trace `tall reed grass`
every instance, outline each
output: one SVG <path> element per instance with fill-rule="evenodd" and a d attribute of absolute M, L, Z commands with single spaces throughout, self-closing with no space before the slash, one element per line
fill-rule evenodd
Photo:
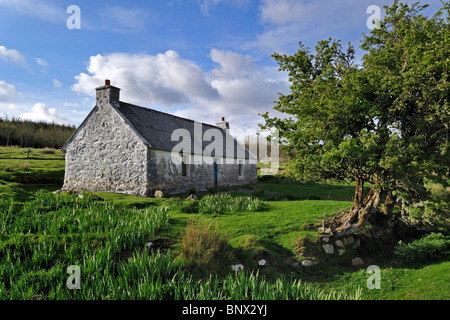
<path fill-rule="evenodd" d="M 184 265 L 187 267 L 192 267 L 198 270 L 208 270 L 213 271 L 224 259 L 226 262 L 231 253 L 227 237 L 218 233 L 217 227 L 204 220 L 194 222 L 190 222 L 185 229 L 185 233 L 182 238 L 179 245 L 180 252 L 180 256 L 183 260 Z"/>
<path fill-rule="evenodd" d="M 113 299 L 203 299 L 207 300 L 224 299 L 360 299 L 360 292 L 352 293 L 337 291 L 325 291 L 318 286 L 283 277 L 276 281 L 268 281 L 257 273 L 244 272 L 231 274 L 222 279 L 212 275 L 199 280 L 189 273 L 180 260 L 173 257 L 171 252 L 155 252 L 145 247 L 145 242 L 168 223 L 169 211 L 165 206 L 141 210 L 119 207 L 108 201 L 99 201 L 92 197 L 86 196 L 81 199 L 76 196 L 56 195 L 42 192 L 35 201 L 27 203 L 18 203 L 12 198 L 0 199 L 0 299 L 28 300 L 32 299 L 65 300 L 77 299 L 84 300 Z M 72 265 L 79 266 L 81 273 L 81 289 L 69 289 L 66 284 L 69 276 L 66 269 Z"/>
<path fill-rule="evenodd" d="M 261 211 L 265 209 L 265 206 L 263 201 L 257 198 L 249 196 L 247 197 L 233 197 L 229 194 L 225 193 L 223 194 L 207 195 L 202 198 L 199 202 L 199 206 L 198 211 L 205 214 L 220 214 L 232 212 L 248 211 L 249 212 Z"/>

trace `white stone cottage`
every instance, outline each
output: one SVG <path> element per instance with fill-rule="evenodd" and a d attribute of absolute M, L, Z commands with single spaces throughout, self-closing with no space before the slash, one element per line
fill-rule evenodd
<path fill-rule="evenodd" d="M 62 149 L 65 153 L 65 176 L 62 190 L 93 191 L 102 191 L 147 196 L 153 196 L 156 190 L 161 190 L 167 194 L 188 192 L 192 188 L 201 191 L 216 187 L 248 184 L 257 182 L 256 157 L 242 146 L 229 134 L 228 125 L 224 118 L 214 126 L 197 122 L 158 111 L 126 103 L 119 100 L 120 89 L 110 85 L 110 80 L 105 80 L 105 85 L 96 89 L 96 105 Z"/>

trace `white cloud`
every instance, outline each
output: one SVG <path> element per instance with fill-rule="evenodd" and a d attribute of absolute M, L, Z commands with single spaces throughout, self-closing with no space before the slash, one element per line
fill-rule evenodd
<path fill-rule="evenodd" d="M 231 127 L 249 128 L 253 128 L 257 129 L 257 123 L 262 123 L 262 118 L 257 114 L 272 110 L 274 103 L 278 96 L 278 92 L 286 92 L 289 87 L 285 74 L 278 72 L 276 67 L 264 67 L 256 65 L 250 56 L 239 54 L 235 52 L 213 49 L 210 53 L 210 58 L 219 65 L 206 75 L 212 87 L 216 89 L 219 94 L 219 98 L 205 103 L 193 104 L 188 109 L 184 109 L 177 112 L 178 115 L 189 117 L 190 113 L 196 115 L 196 119 L 211 123 L 216 123 L 223 115 L 229 123 Z"/>
<path fill-rule="evenodd" d="M 193 62 L 181 59 L 175 51 L 168 51 L 162 54 L 152 55 L 135 55 L 123 53 L 116 53 L 92 56 L 88 66 L 88 73 L 81 73 L 75 77 L 76 82 L 72 87 L 74 91 L 94 96 L 96 87 L 103 85 L 104 79 L 110 79 L 112 85 L 121 88 L 121 100 L 136 104 L 160 109 L 184 117 L 208 123 L 216 123 L 223 115 L 234 127 L 257 128 L 256 124 L 261 122 L 262 118 L 257 114 L 272 110 L 278 92 L 286 92 L 289 87 L 286 75 L 278 71 L 276 67 L 266 67 L 257 65 L 250 56 L 240 54 L 235 52 L 213 49 L 208 56 L 217 64 L 215 68 L 206 72 Z M 166 109 L 168 108 L 175 108 L 175 112 Z"/>
<path fill-rule="evenodd" d="M 43 20 L 57 23 L 66 21 L 67 17 L 66 13 L 64 8 L 56 6 L 48 1 L 44 0 L 37 1 L 31 0 L 0 0 L 0 6 L 6 7 L 19 14 L 30 16 L 36 18 Z"/>
<path fill-rule="evenodd" d="M 18 117 L 25 120 L 37 121 L 52 122 L 63 124 L 67 124 L 71 122 L 64 116 L 59 114 L 55 108 L 49 108 L 43 103 L 37 103 L 33 106 L 31 111 L 22 113 Z"/>
<path fill-rule="evenodd" d="M 0 112 L 5 115 L 9 117 L 13 117 L 17 115 L 17 114 L 26 110 L 26 107 L 12 103 L 4 103 L 0 102 Z"/>
<path fill-rule="evenodd" d="M 34 61 L 39 65 L 43 67 L 47 67 L 48 66 L 48 62 L 46 60 L 39 58 L 34 58 Z"/>
<path fill-rule="evenodd" d="M 0 102 L 4 102 L 12 100 L 16 95 L 17 97 L 17 92 L 15 86 L 9 84 L 2 80 L 1 82 L 0 80 Z"/>
<path fill-rule="evenodd" d="M 260 6 L 260 20 L 264 27 L 264 31 L 257 35 L 256 40 L 250 42 L 246 44 L 246 48 L 257 47 L 261 50 L 267 52 L 283 52 L 287 49 L 296 48 L 299 41 L 306 42 L 311 41 L 314 45 L 319 40 L 326 39 L 330 37 L 339 39 L 354 31 L 355 28 L 361 28 L 361 33 L 370 31 L 366 28 L 366 21 L 369 17 L 366 11 L 368 6 L 372 4 L 383 5 L 382 2 L 370 0 L 347 0 L 333 1 L 323 0 L 309 1 L 287 0 L 262 0 Z M 352 41 L 356 39 L 348 39 Z"/>
<path fill-rule="evenodd" d="M 122 88 L 122 96 L 124 101 L 140 104 L 154 104 L 169 106 L 188 104 L 195 98 L 211 99 L 217 96 L 217 92 L 206 82 L 203 72 L 199 66 L 187 60 L 181 59 L 176 51 L 168 51 L 154 56 L 142 54 L 115 53 L 107 55 L 101 55 L 91 56 L 88 68 L 89 74 L 83 73 L 75 76 L 76 82 L 73 86 L 74 91 L 94 96 L 95 92 L 94 88 L 103 84 L 104 79 L 111 79 L 111 84 Z"/>
<path fill-rule="evenodd" d="M 63 83 L 56 79 L 53 79 L 52 82 L 54 87 L 56 88 L 60 88 L 63 84 Z"/>
<path fill-rule="evenodd" d="M 4 46 L 0 46 L 0 59 L 4 60 L 4 61 L 13 63 L 21 65 L 25 65 L 26 64 L 26 60 L 24 56 L 18 51 L 14 49 L 9 49 Z"/>

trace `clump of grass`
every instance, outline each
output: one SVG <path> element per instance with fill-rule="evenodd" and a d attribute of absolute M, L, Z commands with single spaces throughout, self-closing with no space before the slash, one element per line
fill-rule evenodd
<path fill-rule="evenodd" d="M 202 220 L 196 222 L 192 222 L 187 225 L 184 236 L 182 237 L 179 248 L 180 248 L 180 254 L 186 266 L 204 270 L 209 269 L 210 270 L 217 266 L 218 261 L 230 256 L 230 251 L 228 243 L 228 239 L 224 236 L 218 233 L 217 226 L 214 226 L 206 221 Z"/>
<path fill-rule="evenodd" d="M 42 149 L 41 152 L 45 154 L 55 154 L 56 150 L 53 148 L 46 147 Z"/>
<path fill-rule="evenodd" d="M 436 259 L 442 256 L 447 248 L 450 247 L 450 240 L 441 233 L 432 233 L 422 238 L 407 244 L 400 241 L 394 250 L 394 256 L 400 261 L 404 263 L 416 263 L 425 262 L 431 260 Z"/>
<path fill-rule="evenodd" d="M 199 211 L 199 201 L 193 200 L 185 200 L 181 205 L 181 212 L 186 213 L 198 213 Z"/>
<path fill-rule="evenodd" d="M 197 281 L 190 277 L 184 277 L 183 281 L 181 286 L 174 288 L 175 295 L 175 299 L 194 300 L 213 300 L 211 299 L 230 300 L 357 300 L 361 299 L 362 291 L 358 286 L 354 294 L 341 290 L 324 290 L 314 284 L 305 283 L 300 280 L 287 279 L 286 277 L 281 277 L 274 282 L 268 280 L 257 272 L 240 272 L 238 273 L 230 274 L 223 280 L 211 277 Z M 181 281 L 177 279 L 179 284 Z M 179 287 L 183 287 L 181 291 Z"/>
<path fill-rule="evenodd" d="M 22 163 L 20 162 L 13 162 L 15 163 L 10 163 L 6 164 L 3 166 L 3 170 L 10 172 L 16 170 L 22 170 L 29 171 L 30 169 L 30 164 L 27 162 Z"/>
<path fill-rule="evenodd" d="M 199 212 L 206 214 L 221 214 L 229 212 L 234 212 L 247 211 L 251 212 L 260 211 L 264 210 L 265 206 L 263 201 L 257 198 L 249 196 L 247 197 L 233 197 L 229 194 L 219 194 L 215 195 L 208 195 L 202 198 L 199 202 Z"/>
<path fill-rule="evenodd" d="M 29 171 L 30 169 L 30 164 L 28 162 L 24 162 L 26 163 L 23 163 L 22 167 L 25 171 Z"/>

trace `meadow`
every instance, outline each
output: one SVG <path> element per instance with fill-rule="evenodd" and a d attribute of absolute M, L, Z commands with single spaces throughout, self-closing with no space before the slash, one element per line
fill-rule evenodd
<path fill-rule="evenodd" d="M 195 201 L 186 199 L 187 194 L 158 199 L 98 192 L 92 193 L 52 193 L 61 187 L 64 175 L 64 160 L 58 150 L 7 148 L 0 148 L 0 299 L 26 300 L 33 299 L 79 299 L 86 300 L 109 299 L 206 299 L 324 300 L 329 299 L 450 299 L 450 280 L 449 241 L 446 233 L 415 242 L 401 244 L 381 254 L 376 249 L 365 255 L 364 260 L 381 267 L 381 289 L 368 289 L 366 267 L 352 267 L 349 262 L 350 257 L 328 258 L 322 263 L 309 267 L 301 267 L 301 261 L 320 257 L 320 253 L 298 253 L 302 243 L 316 239 L 322 220 L 351 205 L 353 185 L 308 183 L 303 184 L 290 181 L 282 176 L 262 178 L 257 184 L 198 193 Z M 69 266 L 78 266 L 81 272 L 81 289 L 70 290 L 67 285 Z M 243 264 L 244 270 L 240 272 L 231 271 L 231 265 Z M 262 267 L 257 264 L 263 258 L 268 264 Z"/>

